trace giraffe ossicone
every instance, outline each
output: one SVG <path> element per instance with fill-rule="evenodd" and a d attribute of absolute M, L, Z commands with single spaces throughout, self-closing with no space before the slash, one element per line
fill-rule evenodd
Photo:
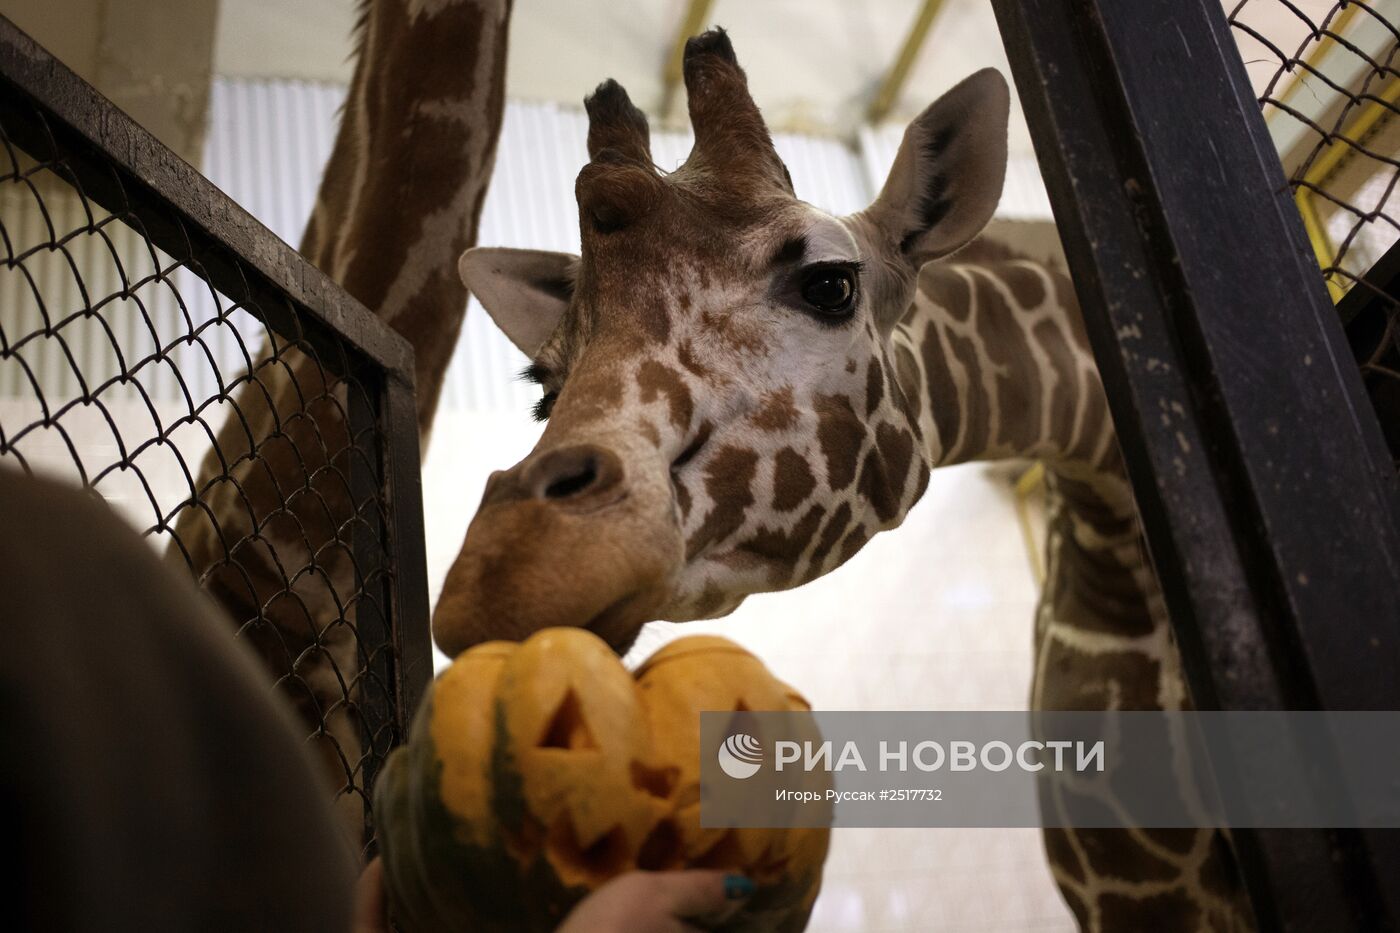
<path fill-rule="evenodd" d="M 478 247 L 463 254 L 458 271 L 506 335 L 534 361 L 528 372 L 544 387 L 547 426 L 535 450 L 514 468 L 493 475 L 434 612 L 434 638 L 449 655 L 491 638 L 521 638 L 546 625 L 588 626 L 622 651 L 653 618 L 681 621 L 725 615 L 750 594 L 793 587 L 836 568 L 878 531 L 896 526 L 921 494 L 942 442 L 901 359 L 895 328 L 911 306 L 920 267 L 963 246 L 983 229 L 999 199 L 1005 172 L 1009 90 L 995 70 L 978 72 L 940 98 L 909 126 L 884 189 L 868 210 L 837 218 L 798 200 L 724 32 L 716 30 L 687 43 L 684 73 L 696 143 L 684 166 L 665 175 L 651 161 L 646 120 L 616 82 L 606 82 L 587 100 L 589 161 L 577 179 L 582 255 Z"/>

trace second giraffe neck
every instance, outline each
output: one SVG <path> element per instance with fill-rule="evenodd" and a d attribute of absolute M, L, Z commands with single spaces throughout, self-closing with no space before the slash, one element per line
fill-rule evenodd
<path fill-rule="evenodd" d="M 510 0 L 447 0 L 430 4 L 405 0 L 363 0 L 357 61 L 337 136 L 301 246 L 302 253 L 413 344 L 420 428 L 426 436 L 466 309 L 466 291 L 454 269 L 461 252 L 474 243 L 502 120 L 506 42 Z"/>

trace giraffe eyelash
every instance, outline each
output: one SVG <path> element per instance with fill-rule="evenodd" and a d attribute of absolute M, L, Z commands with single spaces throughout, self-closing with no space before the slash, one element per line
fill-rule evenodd
<path fill-rule="evenodd" d="M 801 271 L 805 273 L 823 269 L 839 269 L 850 272 L 854 276 L 858 277 L 867 270 L 867 260 L 828 260 L 813 262 L 803 266 Z"/>
<path fill-rule="evenodd" d="M 558 396 L 558 392 L 552 391 L 544 394 L 534 405 L 531 412 L 533 419 L 538 422 L 543 422 L 548 420 L 555 402 Z"/>
<path fill-rule="evenodd" d="M 520 372 L 518 377 L 523 380 L 545 388 L 553 374 L 548 368 L 538 362 L 532 362 Z M 546 389 L 542 397 L 532 406 L 531 413 L 533 420 L 542 422 L 548 419 L 558 395 L 558 390 L 552 391 Z"/>
<path fill-rule="evenodd" d="M 538 385 L 544 385 L 550 377 L 551 373 L 549 369 L 540 363 L 532 362 L 518 373 L 518 378 L 525 381 Z"/>

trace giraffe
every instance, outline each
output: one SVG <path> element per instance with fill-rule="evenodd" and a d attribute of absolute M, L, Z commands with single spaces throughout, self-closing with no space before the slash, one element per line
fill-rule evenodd
<path fill-rule="evenodd" d="M 503 115 L 505 55 L 511 0 L 362 0 L 356 34 L 356 64 L 332 152 L 300 248 L 301 253 L 409 341 L 414 350 L 418 426 L 425 443 L 466 308 L 467 293 L 451 267 L 458 253 L 474 243 Z M 353 458 L 376 455 L 357 451 L 347 429 L 350 384 L 330 374 L 328 362 L 272 337 L 245 375 L 173 529 L 170 557 L 188 563 L 206 591 L 228 610 L 306 720 L 348 830 L 354 837 L 364 833 L 364 794 L 351 776 L 362 775 L 364 750 L 354 707 L 359 695 L 355 604 L 345 599 L 357 589 L 351 542 L 359 515 L 346 480 Z"/>
<path fill-rule="evenodd" d="M 492 474 L 433 614 L 434 639 L 449 656 L 490 638 L 518 639 L 546 625 L 584 625 L 624 652 L 646 621 L 712 618 L 729 613 L 749 594 L 795 587 L 837 568 L 878 532 L 896 527 L 923 492 L 933 467 L 975 460 L 1034 457 L 1046 463 L 1049 480 L 1048 580 L 1035 618 L 1036 666 L 1031 701 L 1037 709 L 1178 709 L 1190 702 L 1072 287 L 1063 274 L 985 243 L 953 255 L 977 236 L 996 208 L 1005 174 L 1009 89 L 993 69 L 975 73 L 929 107 L 909 127 L 884 187 L 866 211 L 837 219 L 798 200 L 722 29 L 689 40 L 683 65 L 695 145 L 683 167 L 664 175 L 652 165 L 646 119 L 614 81 L 587 97 L 589 161 L 577 179 L 582 255 L 479 248 L 464 253 L 458 270 L 500 328 L 533 361 L 526 374 L 544 389 L 536 416 L 548 421 L 536 448 L 513 468 Z M 1044 838 L 1054 877 L 1084 930 L 1242 930 L 1253 925 L 1224 837 L 1213 831 L 1049 831 Z M 1059 787 L 1043 789 L 1044 806 L 1058 807 Z"/>

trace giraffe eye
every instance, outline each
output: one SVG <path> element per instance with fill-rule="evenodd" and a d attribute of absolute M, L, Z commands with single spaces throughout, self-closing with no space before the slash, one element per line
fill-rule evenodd
<path fill-rule="evenodd" d="M 801 284 L 801 294 L 805 302 L 822 317 L 832 318 L 847 316 L 851 310 L 855 293 L 855 275 L 850 269 L 837 267 L 819 267 L 806 273 Z"/>

